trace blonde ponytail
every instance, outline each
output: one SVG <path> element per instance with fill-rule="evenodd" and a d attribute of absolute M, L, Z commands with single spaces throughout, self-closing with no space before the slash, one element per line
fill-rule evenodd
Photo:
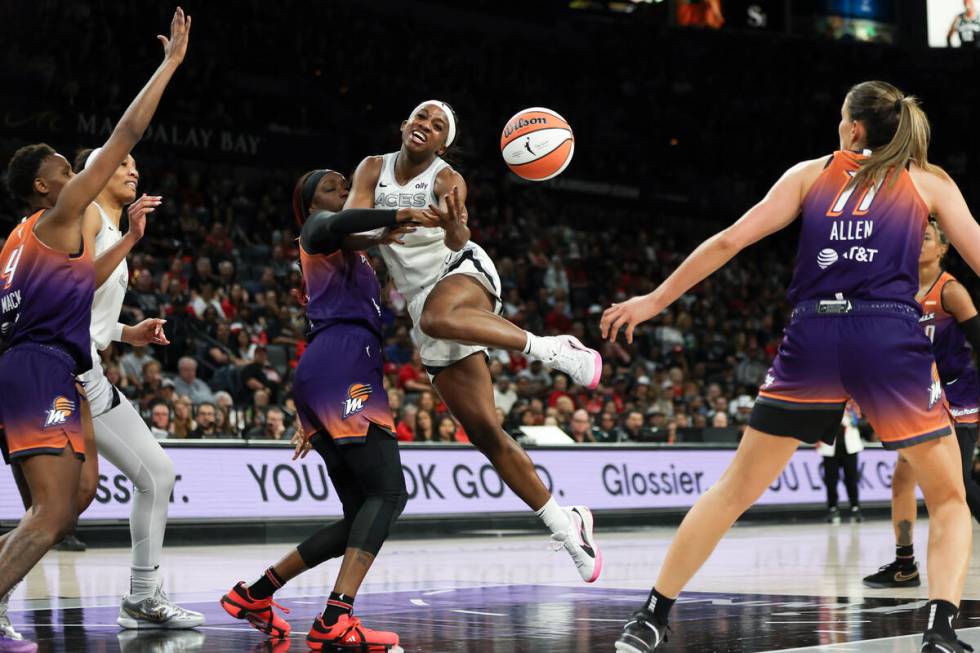
<path fill-rule="evenodd" d="M 903 95 L 901 91 L 892 85 L 882 81 L 870 81 L 853 86 L 847 96 L 846 105 L 850 119 L 863 122 L 867 136 L 867 146 L 873 153 L 863 161 L 853 180 L 854 187 L 875 186 L 881 184 L 891 171 L 905 167 L 911 162 L 929 171 L 937 169 L 928 160 L 928 149 L 930 138 L 930 124 L 916 97 Z M 893 174 L 890 183 L 894 183 L 898 176 Z"/>

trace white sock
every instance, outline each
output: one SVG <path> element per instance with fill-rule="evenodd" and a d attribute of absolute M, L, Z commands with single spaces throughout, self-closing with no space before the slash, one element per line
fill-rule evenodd
<path fill-rule="evenodd" d="M 553 346 L 549 338 L 535 335 L 526 330 L 527 340 L 523 353 L 544 361 L 551 359 L 553 355 Z"/>
<path fill-rule="evenodd" d="M 564 508 L 559 505 L 552 496 L 542 508 L 536 511 L 536 513 L 553 534 L 567 533 L 571 526 L 570 519 Z"/>
<path fill-rule="evenodd" d="M 141 600 L 153 596 L 160 585 L 160 575 L 157 567 L 151 569 L 132 567 L 131 571 L 130 598 L 134 600 Z"/>

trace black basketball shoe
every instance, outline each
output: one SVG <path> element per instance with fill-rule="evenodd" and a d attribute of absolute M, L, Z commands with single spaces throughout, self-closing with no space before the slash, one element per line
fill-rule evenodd
<path fill-rule="evenodd" d="M 920 650 L 923 653 L 961 653 L 972 652 L 973 648 L 969 645 L 955 638 L 951 639 L 946 638 L 940 634 L 932 632 L 924 634 L 922 644 Z"/>
<path fill-rule="evenodd" d="M 653 651 L 661 644 L 667 641 L 667 633 L 670 627 L 665 624 L 660 626 L 654 621 L 652 613 L 645 609 L 641 609 L 633 614 L 625 626 L 622 634 L 615 644 L 615 650 L 624 653 L 649 653 Z"/>
<path fill-rule="evenodd" d="M 896 559 L 889 564 L 881 567 L 877 573 L 868 576 L 863 579 L 863 585 L 872 588 L 888 588 L 919 587 L 921 583 L 919 571 L 916 564 L 910 566 Z"/>

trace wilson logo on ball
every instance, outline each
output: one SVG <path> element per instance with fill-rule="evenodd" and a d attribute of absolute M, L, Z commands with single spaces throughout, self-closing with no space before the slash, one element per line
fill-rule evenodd
<path fill-rule="evenodd" d="M 574 137 L 570 126 L 564 118 L 550 109 L 536 107 L 520 111 L 506 122 L 501 137 L 500 147 L 505 162 L 512 172 L 525 179 L 539 181 L 550 179 L 560 174 L 570 164 L 574 151 Z"/>

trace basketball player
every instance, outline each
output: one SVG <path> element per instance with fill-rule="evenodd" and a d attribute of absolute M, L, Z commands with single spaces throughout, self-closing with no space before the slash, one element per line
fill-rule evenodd
<path fill-rule="evenodd" d="M 957 15 L 953 20 L 947 34 L 947 43 L 949 47 L 953 47 L 953 34 L 958 36 L 960 47 L 980 47 L 980 17 L 975 8 L 974 0 L 964 0 L 964 11 Z"/>
<path fill-rule="evenodd" d="M 978 405 L 980 401 L 980 380 L 974 360 L 974 352 L 980 351 L 980 317 L 967 290 L 950 274 L 942 269 L 941 263 L 949 247 L 947 236 L 935 221 L 931 221 L 925 231 L 919 262 L 919 291 L 917 295 L 923 314 L 920 323 L 931 342 L 939 374 L 951 410 L 960 451 L 967 505 L 976 520 L 980 521 L 980 489 L 971 476 L 973 456 L 978 436 Z M 899 455 L 892 481 L 892 519 L 896 540 L 896 557 L 893 562 L 880 568 L 878 572 L 862 579 L 865 585 L 873 588 L 916 587 L 920 585 L 919 573 L 915 562 L 911 530 L 916 520 L 917 504 L 915 493 L 916 482 L 909 462 Z"/>
<path fill-rule="evenodd" d="M 0 422 L 4 427 L 4 445 L 8 459 L 18 461 L 34 502 L 15 529 L 6 536 L 0 549 L 0 596 L 4 596 L 77 521 L 79 481 L 86 450 L 82 432 L 81 395 L 75 386 L 75 375 L 92 367 L 89 328 L 96 279 L 93 258 L 94 244 L 81 236 L 84 211 L 110 179 L 116 167 L 141 138 L 170 79 L 185 56 L 191 22 L 178 7 L 172 20 L 170 39 L 160 36 L 165 55 L 163 62 L 125 112 L 104 146 L 105 158 L 76 176 L 65 159 L 45 145 L 26 146 L 13 155 L 8 171 L 8 183 L 13 195 L 25 200 L 33 193 L 54 193 L 58 198 L 52 207 L 35 212 L 13 230 L 0 253 L 0 345 Z M 0 633 L 0 653 L 28 653 L 37 649 L 37 644 L 12 638 L 6 632 Z"/>
<path fill-rule="evenodd" d="M 298 443 L 296 455 L 304 455 L 311 446 L 322 456 L 343 508 L 344 518 L 322 528 L 291 551 L 248 587 L 240 581 L 219 602 L 231 616 L 247 620 L 257 629 L 276 638 L 287 638 L 292 627 L 273 610 L 273 593 L 291 579 L 331 558 L 344 557 L 325 610 L 315 621 L 306 639 L 311 649 L 394 647 L 400 642 L 396 633 L 367 629 L 352 612 L 356 594 L 395 521 L 405 507 L 407 496 L 393 422 L 383 381 L 380 287 L 371 265 L 358 247 L 396 241 L 413 230 L 405 223 L 438 224 L 438 218 L 417 208 L 341 210 L 349 192 L 345 177 L 330 170 L 316 170 L 303 175 L 294 187 L 294 212 L 301 227 L 300 252 L 311 331 L 308 346 L 295 373 L 294 398 L 306 438 Z M 355 233 L 383 229 L 373 241 Z"/>
<path fill-rule="evenodd" d="M 952 626 L 961 596 L 972 538 L 959 455 L 944 396 L 929 342 L 918 323 L 918 258 L 929 215 L 933 213 L 975 272 L 980 272 L 980 231 L 952 178 L 927 160 L 930 125 L 916 99 L 883 82 L 872 81 L 852 86 L 843 103 L 839 127 L 840 151 L 795 165 L 780 178 L 763 200 L 732 225 L 701 244 L 656 291 L 609 308 L 601 320 L 602 334 L 613 341 L 622 327 L 631 343 L 636 325 L 655 316 L 747 246 L 791 224 L 802 211 L 802 231 L 789 300 L 796 305 L 777 355 L 763 384 L 735 458 L 720 480 L 702 495 L 684 519 L 670 547 L 648 602 L 632 616 L 616 645 L 617 651 L 650 652 L 664 641 L 670 608 L 681 590 L 702 565 L 731 525 L 773 482 L 801 443 L 827 440 L 838 429 L 847 399 L 855 399 L 887 449 L 901 449 L 922 489 L 930 514 L 928 626 L 923 638 L 922 651 L 962 652 Z"/>
<path fill-rule="evenodd" d="M 594 582 L 601 572 L 602 558 L 594 540 L 592 513 L 584 506 L 561 508 L 535 473 L 530 457 L 498 425 L 486 347 L 523 352 L 542 360 L 546 365 L 569 374 L 576 383 L 594 389 L 602 370 L 601 356 L 571 336 L 540 337 L 523 330 L 501 317 L 501 284 L 494 265 L 482 248 L 471 241 L 467 224 L 466 183 L 441 157 L 453 144 L 457 131 L 455 113 L 446 103 L 432 100 L 420 103 L 401 125 L 402 144 L 399 151 L 364 159 L 356 170 L 346 208 L 431 207 L 441 220 L 439 227 L 418 229 L 398 243 L 382 246 L 381 252 L 395 287 L 406 299 L 413 324 L 412 337 L 431 380 L 454 416 L 458 419 L 471 441 L 488 457 L 506 484 L 537 513 L 552 533 L 554 548 L 564 548 L 571 556 L 585 582 Z"/>
<path fill-rule="evenodd" d="M 162 201 L 161 197 L 144 195 L 133 206 L 135 210 L 130 211 L 131 227 L 125 238 L 119 230 L 122 208 L 136 199 L 139 175 L 134 158 L 128 154 L 116 167 L 113 176 L 90 207 L 83 226 L 84 236 L 95 243 L 95 255 L 100 258 L 109 252 L 115 266 L 95 292 L 91 326 L 93 367 L 81 377 L 92 413 L 95 441 L 99 453 L 122 472 L 133 484 L 135 489 L 130 518 L 132 557 L 130 593 L 123 597 L 117 622 L 124 628 L 150 628 L 171 629 L 192 628 L 204 624 L 204 615 L 177 606 L 162 592 L 159 568 L 171 492 L 175 481 L 173 464 L 136 410 L 106 378 L 97 354 L 115 340 L 139 346 L 170 344 L 163 332 L 164 319 L 149 319 L 132 328 L 118 322 L 130 275 L 125 257 L 143 234 L 147 217 Z M 103 152 L 102 148 L 82 152 L 76 162 L 76 170 L 91 168 Z"/>

